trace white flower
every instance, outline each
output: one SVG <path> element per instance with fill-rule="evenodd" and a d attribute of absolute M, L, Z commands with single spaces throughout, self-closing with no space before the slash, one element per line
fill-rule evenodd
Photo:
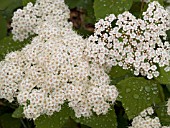
<path fill-rule="evenodd" d="M 135 117 L 132 122 L 132 126 L 128 127 L 131 128 L 170 128 L 170 126 L 162 126 L 158 117 L 153 117 L 154 111 L 152 107 L 150 107 L 146 109 L 141 112 L 140 115 Z"/>
<path fill-rule="evenodd" d="M 89 40 L 92 43 L 87 45 L 91 51 L 89 51 L 89 55 L 95 52 L 95 56 L 88 56 L 90 57 L 101 65 L 106 65 L 109 67 L 118 65 L 125 69 L 129 69 L 133 70 L 135 75 L 139 75 L 140 74 L 147 77 L 148 79 L 152 79 L 154 77 L 158 77 L 159 73 L 157 70 L 157 66 L 161 67 L 165 67 L 165 71 L 170 65 L 170 46 L 168 41 L 166 41 L 166 31 L 170 29 L 170 21 L 169 12 L 162 7 L 157 1 L 149 3 L 147 11 L 143 13 L 143 19 L 138 19 L 127 11 L 123 13 L 118 15 L 117 18 L 111 14 L 114 21 L 109 20 L 110 15 L 104 19 L 99 20 L 99 21 L 95 26 L 95 31 L 94 36 L 90 36 Z M 100 61 L 100 55 L 101 51 L 98 49 L 102 49 L 107 52 L 102 52 L 102 61 Z M 95 50 L 93 48 L 94 44 L 98 45 Z M 104 45 L 98 47 L 101 41 Z M 104 27 L 98 24 L 105 24 Z M 115 21 L 115 26 L 113 27 L 112 25 Z M 159 37 L 163 37 L 164 41 Z M 111 64 L 110 60 L 114 60 Z M 102 31 L 97 31 L 101 29 L 102 27 Z"/>
<path fill-rule="evenodd" d="M 118 95 L 118 91 L 114 85 L 109 85 L 110 81 L 108 76 L 105 71 L 105 68 L 89 58 L 87 55 L 91 49 L 87 46 L 89 43 L 87 39 L 84 39 L 72 30 L 72 24 L 67 21 L 69 17 L 69 8 L 64 4 L 64 0 L 37 0 L 35 4 L 30 3 L 25 7 L 16 11 L 14 15 L 12 25 L 13 29 L 14 39 L 22 41 L 31 35 L 36 35 L 32 39 L 30 44 L 29 44 L 20 51 L 10 53 L 6 56 L 4 61 L 0 62 L 0 98 L 4 98 L 12 102 L 16 97 L 19 104 L 24 106 L 24 113 L 26 118 L 35 119 L 41 115 L 45 114 L 50 115 L 61 110 L 61 106 L 66 102 L 75 112 L 76 117 L 82 117 L 80 116 L 90 117 L 94 111 L 98 115 L 107 113 L 110 107 L 115 101 Z M 98 50 L 102 52 L 99 56 L 101 64 L 105 62 L 103 53 L 107 51 L 94 44 L 93 50 L 96 51 L 89 56 L 95 56 Z M 113 20 L 115 16 L 110 16 L 109 21 Z M 107 26 L 110 22 L 100 23 Z M 100 42 L 100 46 L 105 46 Z M 106 34 L 104 38 L 108 38 Z"/>

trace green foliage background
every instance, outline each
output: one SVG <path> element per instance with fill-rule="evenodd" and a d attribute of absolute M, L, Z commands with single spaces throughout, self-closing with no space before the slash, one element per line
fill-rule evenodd
<path fill-rule="evenodd" d="M 32 127 L 41 128 L 102 128 L 124 128 L 128 126 L 131 122 L 133 118 L 139 114 L 142 110 L 150 106 L 153 106 L 156 114 L 160 119 L 162 124 L 169 126 L 170 124 L 170 116 L 167 115 L 166 110 L 166 102 L 170 95 L 170 72 L 165 72 L 162 67 L 159 70 L 161 75 L 157 78 L 152 80 L 148 80 L 143 77 L 135 77 L 130 70 L 124 70 L 117 66 L 113 67 L 109 74 L 111 80 L 111 84 L 116 85 L 120 94 L 115 104 L 109 112 L 105 115 L 98 116 L 94 114 L 91 118 L 76 118 L 73 111 L 65 104 L 60 112 L 56 113 L 49 117 L 50 116 L 43 115 L 34 121 L 30 120 L 24 119 L 23 110 L 22 106 L 20 106 L 15 102 L 10 104 L 4 99 L 0 100 L 0 128 L 34 128 Z M 84 21 L 87 24 L 93 24 L 101 18 L 103 18 L 111 13 L 117 15 L 125 11 L 129 11 L 137 17 L 141 17 L 142 12 L 146 9 L 148 3 L 141 2 L 141 0 L 64 0 L 70 9 L 81 9 L 85 10 Z M 12 39 L 10 23 L 11 23 L 11 19 L 15 10 L 24 6 L 29 2 L 35 2 L 35 0 L 0 0 L 0 61 L 2 61 L 7 53 L 12 51 L 21 50 L 26 44 L 30 43 L 31 38 L 26 40 L 22 42 L 14 41 Z M 88 36 L 93 33 L 85 31 L 83 27 L 75 30 L 79 33 L 84 36 Z M 158 0 L 161 5 L 165 6 L 169 6 L 167 2 L 162 0 Z M 170 41 L 170 31 L 167 31 L 168 38 Z"/>

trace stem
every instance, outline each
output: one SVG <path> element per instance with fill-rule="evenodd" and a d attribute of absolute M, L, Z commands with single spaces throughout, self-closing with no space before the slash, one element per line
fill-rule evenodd
<path fill-rule="evenodd" d="M 141 13 L 143 11 L 144 5 L 144 0 L 142 0 L 141 9 Z"/>
<path fill-rule="evenodd" d="M 27 127 L 22 118 L 20 118 L 20 120 L 24 128 L 28 128 Z"/>
<path fill-rule="evenodd" d="M 30 125 L 30 123 L 27 119 L 27 124 L 28 128 L 32 128 L 32 124 L 31 126 L 32 122 Z"/>

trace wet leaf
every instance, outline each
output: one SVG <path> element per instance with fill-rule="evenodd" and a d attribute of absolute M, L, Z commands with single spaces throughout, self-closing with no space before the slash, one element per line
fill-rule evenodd
<path fill-rule="evenodd" d="M 69 118 L 70 110 L 65 104 L 62 108 L 63 109 L 58 112 L 56 112 L 51 116 L 43 115 L 37 118 L 35 121 L 36 128 L 60 128 L 66 123 Z"/>
<path fill-rule="evenodd" d="M 24 6 L 25 6 L 30 2 L 35 3 L 37 1 L 35 0 L 22 0 L 23 7 Z"/>
<path fill-rule="evenodd" d="M 0 62 L 3 58 L 4 60 L 5 55 L 10 52 L 20 50 L 27 44 L 30 43 L 30 39 L 28 39 L 22 42 L 16 41 L 15 42 L 12 38 L 12 36 L 8 36 L 10 37 L 6 37 L 1 40 L 0 41 Z"/>
<path fill-rule="evenodd" d="M 162 66 L 159 70 L 160 74 L 157 78 L 154 78 L 162 84 L 170 84 L 170 71 L 168 72 L 165 71 L 163 67 Z"/>
<path fill-rule="evenodd" d="M 167 102 L 165 102 L 160 104 L 159 104 L 157 108 L 156 107 L 156 112 L 160 120 L 161 124 L 166 126 L 170 126 L 170 117 L 167 113 L 167 104 L 166 106 Z"/>
<path fill-rule="evenodd" d="M 74 116 L 74 112 L 72 115 L 72 118 L 77 122 L 88 126 L 94 128 L 117 128 L 117 120 L 116 115 L 113 107 L 112 110 L 111 110 L 105 115 L 95 115 L 95 114 L 88 118 L 83 117 L 79 118 L 77 118 Z"/>
<path fill-rule="evenodd" d="M 95 15 L 97 20 L 105 17 L 110 14 L 114 14 L 117 15 L 125 11 L 128 11 L 131 7 L 133 3 L 133 0 L 95 0 L 94 3 L 94 9 Z"/>
<path fill-rule="evenodd" d="M 132 72 L 129 70 L 125 70 L 118 66 L 114 66 L 113 68 L 112 66 L 111 72 L 110 70 L 109 75 L 111 80 L 111 84 L 115 84 L 124 79 L 130 77 L 134 76 Z"/>
<path fill-rule="evenodd" d="M 116 86 L 117 86 L 119 93 L 119 99 L 122 103 L 123 107 L 125 108 L 125 112 L 126 112 L 130 120 L 136 116 L 142 111 L 148 107 L 149 107 L 153 104 L 160 103 L 158 102 L 164 101 L 164 97 L 162 89 L 160 85 L 152 80 L 147 80 L 141 77 L 131 77 L 129 78 L 128 78 L 119 82 Z"/>
<path fill-rule="evenodd" d="M 13 12 L 14 10 L 20 7 L 22 7 L 22 0 L 0 0 L 0 11 L 4 17 L 8 20 L 10 20 L 11 16 L 12 18 Z"/>
<path fill-rule="evenodd" d="M 0 40 L 6 36 L 7 34 L 7 23 L 4 17 L 3 17 L 1 13 L 0 14 Z"/>
<path fill-rule="evenodd" d="M 0 117 L 0 123 L 2 127 L 3 128 L 20 128 L 21 127 L 21 123 L 19 119 L 12 118 L 10 112 L 9 114 L 5 114 L 1 116 Z"/>
<path fill-rule="evenodd" d="M 24 116 L 23 112 L 23 108 L 24 107 L 20 106 L 13 112 L 12 117 L 15 118 L 20 118 Z"/>

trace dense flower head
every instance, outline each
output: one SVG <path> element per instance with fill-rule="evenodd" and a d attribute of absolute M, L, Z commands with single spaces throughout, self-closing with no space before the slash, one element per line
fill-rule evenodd
<path fill-rule="evenodd" d="M 109 67 L 116 66 L 116 65 L 120 66 L 124 69 L 131 69 L 136 76 L 140 74 L 143 76 L 147 76 L 148 79 L 159 76 L 159 72 L 157 70 L 157 66 L 162 67 L 166 67 L 165 70 L 168 71 L 170 70 L 170 43 L 166 40 L 167 34 L 166 36 L 166 31 L 170 29 L 170 17 L 169 12 L 162 7 L 158 2 L 154 1 L 148 5 L 148 9 L 143 14 L 143 19 L 138 19 L 127 11 L 123 13 L 118 15 L 117 17 L 113 14 L 109 15 L 104 19 L 100 19 L 95 25 L 95 31 L 94 35 L 89 37 L 90 42 L 88 45 L 89 49 L 92 49 L 89 51 L 89 57 L 91 57 L 93 61 L 97 62 L 101 65 L 106 65 Z"/>
<path fill-rule="evenodd" d="M 68 7 L 64 4 L 64 0 L 36 0 L 36 2 L 34 6 L 31 2 L 26 5 L 23 9 L 19 9 L 15 12 L 13 17 L 12 20 L 13 21 L 11 25 L 13 29 L 12 32 L 14 40 L 18 40 L 22 41 L 27 38 L 31 35 L 36 34 L 34 33 L 39 34 L 38 32 L 40 32 L 39 29 L 43 26 L 45 22 L 49 22 L 59 26 L 63 26 L 64 27 L 68 24 L 67 21 L 69 17 L 69 11 Z"/>
<path fill-rule="evenodd" d="M 139 116 L 135 117 L 132 122 L 132 126 L 128 127 L 131 128 L 170 128 L 170 126 L 162 126 L 158 117 L 153 117 L 154 111 L 152 107 L 150 107 L 146 109 L 141 112 Z"/>
<path fill-rule="evenodd" d="M 25 39 L 30 35 L 35 34 L 36 36 L 32 38 L 31 43 L 25 47 L 20 51 L 12 52 L 6 55 L 5 60 L 0 62 L 0 98 L 4 98 L 11 102 L 16 98 L 19 104 L 23 106 L 25 117 L 35 119 L 43 114 L 51 115 L 55 112 L 60 112 L 62 105 L 66 102 L 74 110 L 76 117 L 82 117 L 80 116 L 90 117 L 94 111 L 98 115 L 107 113 L 111 106 L 115 101 L 118 95 L 118 91 L 114 85 L 109 85 L 110 82 L 109 77 L 105 72 L 105 68 L 97 63 L 92 61 L 85 53 L 84 51 L 88 51 L 86 45 L 89 40 L 84 39 L 72 30 L 72 24 L 67 21 L 69 14 L 68 7 L 64 4 L 64 0 L 37 0 L 35 4 L 30 3 L 21 10 L 17 10 L 13 18 L 13 23 L 12 23 L 14 38 L 21 41 Z"/>

